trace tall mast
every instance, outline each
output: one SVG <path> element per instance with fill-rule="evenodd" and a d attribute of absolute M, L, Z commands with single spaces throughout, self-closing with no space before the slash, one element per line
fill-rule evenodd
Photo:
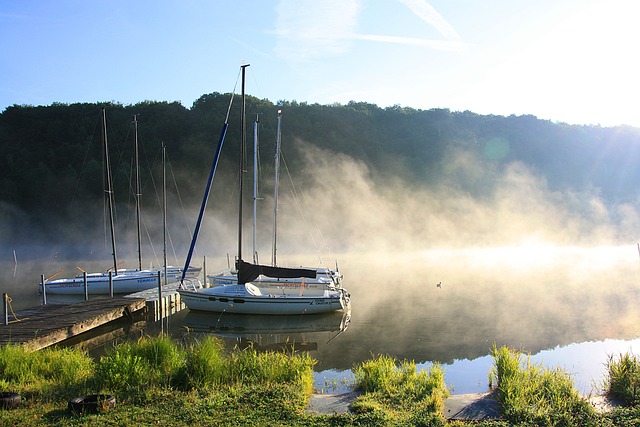
<path fill-rule="evenodd" d="M 281 138 L 281 125 L 282 111 L 278 109 L 277 124 L 277 133 L 275 153 L 275 165 L 274 169 L 275 173 L 274 183 L 274 187 L 273 232 L 272 259 L 272 266 L 276 267 L 277 263 L 276 255 L 277 251 L 277 221 L 278 199 L 279 175 L 280 150 Z"/>
<path fill-rule="evenodd" d="M 107 205 L 109 216 L 111 237 L 114 275 L 118 275 L 117 264 L 117 255 L 115 237 L 115 233 L 113 217 L 113 196 L 111 176 L 110 169 L 109 154 L 107 136 L 106 113 L 105 107 L 101 109 L 102 115 L 102 137 L 104 150 L 105 168 L 105 180 L 106 186 L 105 191 L 107 198 Z"/>
<path fill-rule="evenodd" d="M 254 122 L 254 145 L 253 168 L 254 172 L 253 177 L 253 244 L 253 263 L 258 265 L 257 244 L 257 211 L 258 189 L 258 132 L 259 116 L 260 115 L 256 114 L 256 118 Z"/>
<path fill-rule="evenodd" d="M 162 147 L 163 183 L 163 260 L 164 282 L 165 286 L 167 283 L 167 218 L 167 204 L 166 181 L 166 147 L 163 141 L 162 143 Z"/>
<path fill-rule="evenodd" d="M 142 270 L 141 241 L 141 219 L 140 196 L 141 196 L 140 183 L 139 169 L 138 128 L 137 115 L 133 115 L 133 119 L 135 134 L 134 142 L 135 148 L 135 195 L 136 209 L 137 231 L 138 259 L 138 266 L 139 270 Z"/>
<path fill-rule="evenodd" d="M 214 156 L 210 170 L 209 175 L 204 193 L 202 202 L 194 230 L 190 246 L 189 248 L 180 280 L 180 287 L 184 289 L 184 279 L 191 261 L 194 250 L 209 196 L 209 195 L 219 160 L 221 152 L 228 128 L 228 122 L 234 96 L 232 94 L 229 104 Z"/>
<path fill-rule="evenodd" d="M 242 260 L 242 236 L 243 190 L 243 177 L 245 170 L 245 159 L 246 137 L 246 132 L 245 115 L 246 111 L 245 98 L 245 82 L 246 68 L 250 65 L 248 64 L 241 66 L 242 72 L 242 90 L 241 113 L 241 146 L 240 155 L 239 198 L 239 208 L 238 231 L 238 250 L 237 254 L 238 260 Z"/>

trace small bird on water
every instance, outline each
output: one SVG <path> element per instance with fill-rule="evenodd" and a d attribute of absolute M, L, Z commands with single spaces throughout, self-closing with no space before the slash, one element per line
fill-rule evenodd
<path fill-rule="evenodd" d="M 437 288 L 441 288 L 441 282 L 439 282 L 436 286 Z"/>

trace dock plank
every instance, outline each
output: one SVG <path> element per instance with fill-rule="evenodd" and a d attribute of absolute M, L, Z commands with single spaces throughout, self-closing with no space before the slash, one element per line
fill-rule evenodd
<path fill-rule="evenodd" d="M 9 325 L 0 325 L 0 344 L 19 344 L 32 351 L 47 347 L 96 328 L 118 319 L 129 316 L 133 313 L 146 309 L 146 301 L 141 298 L 132 298 L 116 297 L 114 298 L 104 298 L 68 304 L 51 304 L 38 306 L 20 311 L 9 316 Z"/>

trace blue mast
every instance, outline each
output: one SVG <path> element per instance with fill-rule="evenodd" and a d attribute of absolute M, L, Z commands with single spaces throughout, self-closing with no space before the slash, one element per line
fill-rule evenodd
<path fill-rule="evenodd" d="M 184 289 L 184 279 L 191 261 L 197 238 L 206 206 L 217 167 L 221 151 L 228 127 L 228 122 L 231 108 L 233 101 L 233 95 L 232 95 L 227 112 L 227 113 L 219 139 L 205 190 L 201 207 L 194 231 L 190 247 L 182 273 L 180 281 L 180 287 Z M 244 72 L 244 67 L 249 66 L 246 65 L 241 67 Z"/>

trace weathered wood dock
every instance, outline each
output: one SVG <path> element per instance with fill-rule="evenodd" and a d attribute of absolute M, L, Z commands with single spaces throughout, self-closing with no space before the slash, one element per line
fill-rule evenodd
<path fill-rule="evenodd" d="M 41 349 L 80 335 L 119 319 L 134 318 L 147 310 L 145 298 L 135 298 L 115 297 L 113 298 L 103 298 L 68 304 L 52 304 L 42 305 L 12 313 L 9 317 L 9 325 L 0 325 L 0 344 L 19 344 L 32 351 Z"/>
<path fill-rule="evenodd" d="M 127 295 L 126 298 L 142 298 L 146 300 L 147 312 L 147 321 L 158 321 L 170 316 L 182 310 L 187 306 L 180 300 L 180 295 L 177 291 L 179 287 L 178 282 L 162 286 L 161 294 L 158 289 L 154 288 Z"/>

